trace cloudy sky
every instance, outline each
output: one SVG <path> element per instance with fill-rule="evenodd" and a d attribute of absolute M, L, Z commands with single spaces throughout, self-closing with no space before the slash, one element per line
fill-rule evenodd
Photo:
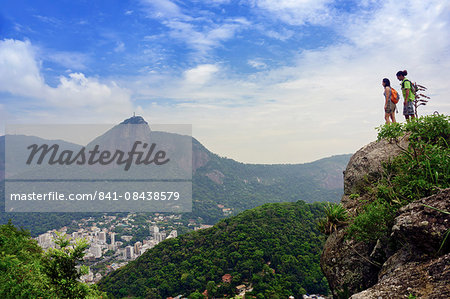
<path fill-rule="evenodd" d="M 336 154 L 351 153 L 376 138 L 376 127 L 384 122 L 381 78 L 388 77 L 397 88 L 395 73 L 406 68 L 410 79 L 428 87 L 428 95 L 432 97 L 428 105 L 420 108 L 419 114 L 450 113 L 449 89 L 450 75 L 450 1 L 397 1 L 267 0 L 197 0 L 185 1 L 171 0 L 95 1 L 5 0 L 0 8 L 0 134 L 4 133 L 5 124 L 65 124 L 118 123 L 134 113 L 141 115 L 151 124 L 192 124 L 194 137 L 215 153 L 243 162 L 256 163 L 303 163 Z M 403 120 L 400 112 L 396 118 Z"/>

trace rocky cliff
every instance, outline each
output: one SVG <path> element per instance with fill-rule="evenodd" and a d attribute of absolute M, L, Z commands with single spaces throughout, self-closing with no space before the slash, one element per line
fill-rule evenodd
<path fill-rule="evenodd" d="M 355 299 L 380 298 L 450 298 L 450 256 L 448 243 L 439 250 L 443 240 L 450 226 L 450 216 L 442 211 L 450 211 L 450 189 L 444 189 L 437 194 L 411 203 L 401 208 L 397 214 L 388 237 L 371 243 L 359 242 L 347 237 L 347 226 L 342 226 L 328 236 L 321 258 L 321 267 L 328 280 L 334 298 L 351 298 Z M 406 148 L 408 144 L 407 138 L 403 138 L 398 144 L 383 140 L 368 144 L 352 156 L 344 173 L 344 194 L 340 202 L 351 216 L 357 215 L 362 211 L 364 204 L 375 200 L 376 194 L 371 187 L 383 174 L 382 164 L 400 153 L 400 147 Z M 440 211 L 424 206 L 424 204 L 439 209 Z"/>

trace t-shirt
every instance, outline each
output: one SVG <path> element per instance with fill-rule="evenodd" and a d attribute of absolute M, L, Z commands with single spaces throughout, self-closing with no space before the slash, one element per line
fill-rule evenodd
<path fill-rule="evenodd" d="M 402 82 L 401 84 L 402 88 L 403 98 L 406 99 L 406 90 L 410 89 L 409 90 L 408 101 L 412 101 L 411 102 L 415 100 L 415 97 L 412 91 L 411 90 L 411 82 L 405 78 Z"/>

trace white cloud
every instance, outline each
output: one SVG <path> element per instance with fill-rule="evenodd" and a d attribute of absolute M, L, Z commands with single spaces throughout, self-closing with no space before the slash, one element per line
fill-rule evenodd
<path fill-rule="evenodd" d="M 186 84 L 191 85 L 202 85 L 208 82 L 212 77 L 219 70 L 216 65 L 208 64 L 204 64 L 188 70 L 184 72 L 184 76 L 185 78 Z"/>
<path fill-rule="evenodd" d="M 38 118 L 33 113 L 39 114 L 43 111 L 33 111 L 31 107 L 37 105 L 43 109 L 50 109 L 59 116 L 66 116 L 70 119 L 82 118 L 84 114 L 111 115 L 122 115 L 125 111 L 131 114 L 132 108 L 130 97 L 130 92 L 113 82 L 101 82 L 95 78 L 89 78 L 81 73 L 71 73 L 66 77 L 61 75 L 59 85 L 53 88 L 46 83 L 41 73 L 41 64 L 36 56 L 36 51 L 29 41 L 21 41 L 8 39 L 0 41 L 0 92 L 6 92 L 13 96 L 25 97 L 31 103 L 28 116 L 30 120 Z"/>
<path fill-rule="evenodd" d="M 120 41 L 116 43 L 116 47 L 114 48 L 114 52 L 118 53 L 126 51 L 125 50 L 125 44 L 122 42 Z"/>
<path fill-rule="evenodd" d="M 39 15 L 34 15 L 34 17 L 41 21 L 52 25 L 57 26 L 61 25 L 61 21 L 58 19 L 51 17 Z"/>
<path fill-rule="evenodd" d="M 269 30 L 265 31 L 265 34 L 270 37 L 276 39 L 283 41 L 285 41 L 289 39 L 293 36 L 294 36 L 294 31 L 285 29 L 284 28 L 279 31 L 271 30 Z"/>
<path fill-rule="evenodd" d="M 247 63 L 251 66 L 256 69 L 263 69 L 267 68 L 267 64 L 265 63 L 260 59 L 249 59 Z"/>
<path fill-rule="evenodd" d="M 332 16 L 331 10 L 327 5 L 333 1 L 331 0 L 248 0 L 253 6 L 261 11 L 265 16 L 275 18 L 291 25 L 302 25 L 306 23 L 319 24 L 330 20 Z"/>
<path fill-rule="evenodd" d="M 141 0 L 141 3 L 149 14 L 149 16 L 157 18 L 168 19 L 177 18 L 188 19 L 188 17 L 183 14 L 179 6 L 169 0 Z"/>
<path fill-rule="evenodd" d="M 82 70 L 87 69 L 86 65 L 90 59 L 86 54 L 74 52 L 56 52 L 49 50 L 40 50 L 40 55 L 45 58 L 45 60 L 51 61 L 69 69 Z"/>
<path fill-rule="evenodd" d="M 81 107 L 86 108 L 92 108 L 95 110 L 117 110 L 129 108 L 129 96 L 130 98 L 129 91 L 120 88 L 114 81 L 108 84 L 100 83 L 96 78 L 86 78 L 84 74 L 80 73 L 71 73 L 68 77 L 62 76 L 60 78 L 60 82 L 56 88 L 52 88 L 46 87 L 46 100 L 50 101 L 53 105 L 65 108 L 77 108 Z"/>
<path fill-rule="evenodd" d="M 184 43 L 190 48 L 196 51 L 202 57 L 206 55 L 211 50 L 221 45 L 222 42 L 232 39 L 238 31 L 243 29 L 251 24 L 244 18 L 223 18 L 216 16 L 206 18 L 202 15 L 203 11 L 198 12 L 188 10 L 184 11 L 176 4 L 168 0 L 142 0 L 141 3 L 148 16 L 159 20 L 170 30 L 168 34 L 173 39 L 178 40 Z M 222 4 L 222 1 L 220 1 L 214 4 Z"/>
<path fill-rule="evenodd" d="M 29 96 L 36 92 L 41 95 L 44 81 L 40 73 L 40 62 L 37 61 L 30 43 L 27 41 L 23 42 L 10 39 L 0 41 L 0 90 L 24 96 Z"/>
<path fill-rule="evenodd" d="M 221 45 L 222 42 L 229 40 L 234 37 L 235 33 L 243 27 L 242 22 L 233 22 L 222 24 L 207 25 L 207 24 L 197 26 L 194 24 L 178 21 L 168 21 L 164 24 L 171 29 L 169 34 L 171 37 L 184 42 L 191 48 L 203 55 Z"/>

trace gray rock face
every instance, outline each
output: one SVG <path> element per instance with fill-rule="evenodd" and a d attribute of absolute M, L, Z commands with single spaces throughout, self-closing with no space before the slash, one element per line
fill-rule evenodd
<path fill-rule="evenodd" d="M 149 124 L 140 116 L 134 116 L 132 117 L 127 119 L 122 122 L 121 124 Z"/>
<path fill-rule="evenodd" d="M 392 237 L 406 243 L 411 244 L 424 253 L 433 254 L 439 249 L 445 234 L 450 227 L 450 216 L 440 211 L 445 211 L 450 212 L 450 189 L 446 189 L 435 195 L 419 200 L 401 208 L 399 216 L 395 218 L 395 223 L 392 229 Z M 445 250 L 443 247 L 440 251 Z M 432 207 L 437 209 L 429 208 Z"/>
<path fill-rule="evenodd" d="M 376 141 L 370 143 L 356 152 L 351 158 L 344 173 L 344 194 L 341 200 L 341 202 L 346 209 L 348 209 L 351 214 L 355 214 L 356 211 L 361 205 L 362 200 L 371 200 L 373 196 L 370 193 L 370 185 L 381 177 L 382 170 L 382 164 L 388 161 L 394 157 L 402 153 L 402 148 L 405 149 L 408 147 L 408 141 L 406 137 L 401 139 L 398 144 L 390 142 L 386 140 Z M 360 200 L 349 199 L 351 194 L 359 194 Z"/>
<path fill-rule="evenodd" d="M 360 193 L 364 191 L 361 187 L 367 185 L 367 183 L 375 181 L 380 177 L 382 170 L 382 163 L 398 155 L 402 152 L 402 148 L 406 149 L 408 146 L 408 142 L 406 138 L 401 140 L 398 145 L 395 143 L 391 143 L 387 140 L 373 141 L 356 152 L 351 158 L 344 173 L 344 194 L 348 195 L 352 193 Z"/>
<path fill-rule="evenodd" d="M 402 208 L 396 218 L 389 240 L 380 240 L 373 244 L 367 244 L 345 239 L 345 227 L 340 228 L 329 236 L 324 247 L 321 258 L 321 267 L 328 280 L 334 298 L 346 298 L 350 297 L 354 299 L 369 298 L 408 298 L 409 294 L 420 298 L 450 298 L 450 257 L 448 244 L 438 252 L 445 234 L 450 227 L 450 220 L 449 215 L 423 205 L 428 205 L 444 211 L 450 211 L 450 189 L 446 189 L 435 195 L 412 203 Z M 371 185 L 382 176 L 382 164 L 402 152 L 401 147 L 407 148 L 408 142 L 405 137 L 398 145 L 384 140 L 368 144 L 352 156 L 344 173 L 344 195 L 340 201 L 351 215 L 357 215 L 360 211 L 364 201 L 374 201 L 376 195 L 371 189 Z"/>
<path fill-rule="evenodd" d="M 409 254 L 401 252 L 391 257 L 392 260 L 397 260 L 399 263 L 397 267 L 393 268 L 391 273 L 380 278 L 379 282 L 371 288 L 356 294 L 350 297 L 352 299 L 360 299 L 381 298 L 385 299 L 396 298 L 408 298 L 408 296 L 416 296 L 416 298 L 428 298 L 432 299 L 441 298 L 446 299 L 450 298 L 450 253 L 437 258 L 423 261 L 411 261 L 410 259 L 415 257 L 412 250 Z"/>
<path fill-rule="evenodd" d="M 436 210 L 423 206 L 423 204 L 438 208 L 443 211 L 450 211 L 450 189 L 445 189 L 441 193 L 419 200 L 401 208 L 399 216 L 395 220 L 391 237 L 400 241 L 405 245 L 387 259 L 378 275 L 378 282 L 372 287 L 362 292 L 353 295 L 351 299 L 380 298 L 406 298 L 411 295 L 421 298 L 450 298 L 450 255 L 448 246 L 439 249 L 446 233 L 450 226 L 450 216 Z"/>
<path fill-rule="evenodd" d="M 378 278 L 377 274 L 381 266 L 373 262 L 369 256 L 372 250 L 372 246 L 363 243 L 345 239 L 345 230 L 341 229 L 331 234 L 326 243 L 321 258 L 321 267 L 327 279 L 334 298 L 347 298 L 352 294 L 368 288 L 376 283 Z"/>

